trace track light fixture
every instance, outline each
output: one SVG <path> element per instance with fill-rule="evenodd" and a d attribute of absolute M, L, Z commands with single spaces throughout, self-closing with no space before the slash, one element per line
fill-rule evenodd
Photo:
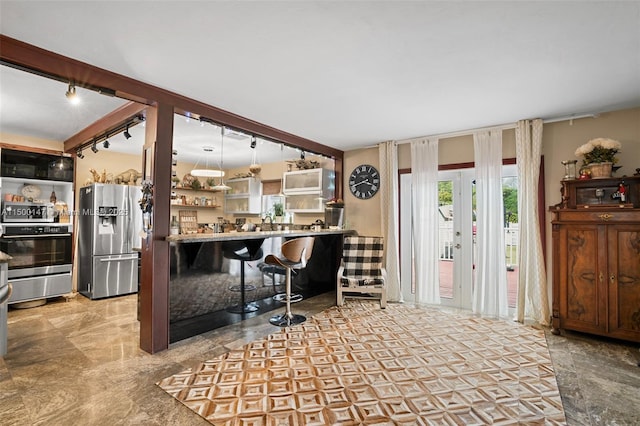
<path fill-rule="evenodd" d="M 305 160 L 305 152 L 303 151 L 301 151 L 300 155 L 300 159 L 303 160 Z"/>
<path fill-rule="evenodd" d="M 253 135 L 251 139 L 251 143 L 250 145 L 251 149 L 255 149 L 256 147 L 256 137 L 254 136 Z"/>
<path fill-rule="evenodd" d="M 85 157 L 83 153 L 82 154 L 82 149 L 78 149 L 76 152 L 77 157 L 81 159 L 83 159 Z"/>
<path fill-rule="evenodd" d="M 82 153 L 80 151 L 91 148 L 94 153 L 98 153 L 98 144 L 101 144 L 106 150 L 111 146 L 111 142 L 109 139 L 122 132 L 127 140 L 133 137 L 132 136 L 128 129 L 142 123 L 144 126 L 145 118 L 143 115 L 137 115 L 132 117 L 118 125 L 110 128 L 103 133 L 94 135 L 93 137 L 76 147 L 76 153 Z M 79 159 L 83 156 L 78 155 Z"/>
<path fill-rule="evenodd" d="M 68 89 L 65 95 L 71 104 L 78 104 L 80 100 L 76 93 L 76 88 L 74 84 L 70 82 L 68 86 Z"/>

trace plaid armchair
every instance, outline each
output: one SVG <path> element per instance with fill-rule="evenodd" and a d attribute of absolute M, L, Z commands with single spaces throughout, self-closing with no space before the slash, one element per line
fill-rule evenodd
<path fill-rule="evenodd" d="M 387 300 L 385 283 L 386 279 L 386 271 L 382 265 L 383 253 L 383 237 L 346 236 L 343 243 L 343 257 L 337 275 L 337 305 L 342 307 L 345 297 L 372 297 L 372 295 L 380 295 L 380 307 L 385 309 Z"/>

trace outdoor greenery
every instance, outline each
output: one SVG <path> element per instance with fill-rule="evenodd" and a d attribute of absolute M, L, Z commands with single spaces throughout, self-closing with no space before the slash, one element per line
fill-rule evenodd
<path fill-rule="evenodd" d="M 505 215 L 505 221 L 511 223 L 518 223 L 517 184 L 517 178 L 505 178 L 503 181 L 503 199 Z M 439 181 L 439 206 L 452 205 L 453 195 L 452 181 Z M 472 204 L 474 213 L 476 209 L 475 188 L 475 184 L 473 190 L 473 199 Z"/>

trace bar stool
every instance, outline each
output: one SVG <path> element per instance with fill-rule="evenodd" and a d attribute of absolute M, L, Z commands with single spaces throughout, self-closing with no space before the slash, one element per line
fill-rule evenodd
<path fill-rule="evenodd" d="M 286 309 L 283 314 L 271 317 L 270 324 L 283 327 L 299 324 L 306 321 L 306 316 L 291 313 L 291 271 L 294 269 L 301 269 L 306 267 L 307 262 L 311 256 L 314 243 L 314 237 L 302 237 L 289 240 L 282 244 L 281 249 L 282 257 L 277 257 L 273 255 L 268 255 L 265 259 L 265 263 L 280 266 L 285 268 L 285 297 Z"/>
<path fill-rule="evenodd" d="M 240 285 L 229 286 L 229 290 L 241 292 L 241 301 L 239 305 L 234 306 L 227 308 L 227 312 L 244 314 L 257 311 L 260 308 L 253 302 L 245 303 L 246 291 L 256 291 L 255 285 L 245 285 L 245 263 L 248 261 L 260 260 L 263 256 L 263 252 L 260 246 L 263 240 L 248 240 L 246 241 L 232 241 L 224 242 L 222 249 L 224 258 L 240 261 Z"/>

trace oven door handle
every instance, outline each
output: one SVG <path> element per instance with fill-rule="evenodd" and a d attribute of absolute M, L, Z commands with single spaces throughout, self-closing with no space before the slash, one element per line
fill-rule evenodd
<path fill-rule="evenodd" d="M 69 237 L 72 235 L 69 233 L 61 233 L 57 234 L 46 234 L 24 235 L 4 235 L 0 238 L 9 239 L 22 239 L 35 238 L 56 237 Z"/>
<path fill-rule="evenodd" d="M 0 301 L 0 305 L 1 305 L 8 301 L 12 295 L 13 287 L 11 283 L 8 283 L 7 286 L 8 286 L 8 290 L 6 295 Z"/>
<path fill-rule="evenodd" d="M 8 280 L 12 283 L 17 283 L 19 282 L 32 280 L 35 278 L 48 278 L 55 277 L 70 276 L 72 272 L 63 272 L 65 273 L 60 273 L 43 275 L 31 276 L 27 277 L 15 278 L 11 278 Z"/>

